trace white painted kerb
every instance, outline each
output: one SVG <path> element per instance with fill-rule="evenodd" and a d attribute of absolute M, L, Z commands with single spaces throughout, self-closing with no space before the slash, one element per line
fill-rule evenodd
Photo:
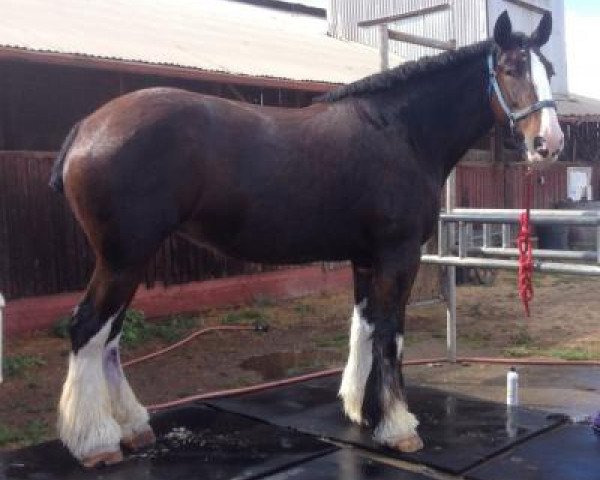
<path fill-rule="evenodd" d="M 3 374 L 2 376 L 3 368 L 3 310 L 5 306 L 5 302 L 4 298 L 0 292 L 0 384 L 3 380 Z"/>

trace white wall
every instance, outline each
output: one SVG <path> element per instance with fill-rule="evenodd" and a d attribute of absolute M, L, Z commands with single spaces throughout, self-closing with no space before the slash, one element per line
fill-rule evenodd
<path fill-rule="evenodd" d="M 458 46 L 463 46 L 485 38 L 487 33 L 485 0 L 454 0 L 448 10 L 422 15 L 391 23 L 389 27 L 403 32 L 445 41 L 455 39 Z M 328 12 L 329 34 L 337 38 L 354 41 L 378 47 L 378 33 L 376 27 L 362 28 L 355 25 L 360 21 L 398 14 L 438 5 L 446 0 L 329 0 Z M 438 54 L 439 50 L 400 42 L 390 41 L 390 51 L 407 60 L 415 60 L 424 55 Z"/>

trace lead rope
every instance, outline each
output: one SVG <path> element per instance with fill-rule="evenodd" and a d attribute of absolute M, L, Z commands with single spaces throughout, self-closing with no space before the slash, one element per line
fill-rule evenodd
<path fill-rule="evenodd" d="M 532 191 L 532 171 L 528 170 L 525 176 L 525 187 L 526 191 L 525 200 L 525 211 L 521 213 L 519 221 L 520 229 L 517 240 L 517 244 L 519 255 L 518 283 L 519 295 L 524 306 L 527 317 L 530 316 L 529 302 L 533 299 L 534 294 L 532 281 L 533 273 L 533 259 L 531 239 L 530 216 L 530 211 Z"/>

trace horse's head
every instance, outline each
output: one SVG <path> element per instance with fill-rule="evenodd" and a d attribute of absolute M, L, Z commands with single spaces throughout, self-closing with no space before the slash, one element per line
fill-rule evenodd
<path fill-rule="evenodd" d="M 498 120 L 509 123 L 515 135 L 521 138 L 524 153 L 529 162 L 555 161 L 564 146 L 564 136 L 559 124 L 549 81 L 554 72 L 552 65 L 539 50 L 549 39 L 552 29 L 552 19 L 549 13 L 544 14 L 537 28 L 529 37 L 521 33 L 513 32 L 510 19 L 506 11 L 497 20 L 494 30 L 494 38 L 497 48 L 488 60 L 491 78 L 492 98 L 492 107 Z"/>

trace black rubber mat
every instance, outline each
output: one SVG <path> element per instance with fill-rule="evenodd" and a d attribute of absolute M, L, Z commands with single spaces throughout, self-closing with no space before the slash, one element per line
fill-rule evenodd
<path fill-rule="evenodd" d="M 260 477 L 335 450 L 332 446 L 312 437 L 236 415 L 201 406 L 196 406 L 169 411 L 153 417 L 152 423 L 158 435 L 158 443 L 146 452 L 130 456 L 121 464 L 100 469 L 86 470 L 79 466 L 57 440 L 28 448 L 0 454 L 0 479 L 55 480 L 138 480 L 233 479 L 244 479 Z"/>
<path fill-rule="evenodd" d="M 504 454 L 491 460 L 469 472 L 466 477 L 472 480 L 576 480 L 600 480 L 600 437 L 596 436 L 589 425 L 565 425 L 524 443 Z"/>
<path fill-rule="evenodd" d="M 391 456 L 428 465 L 455 474 L 461 473 L 522 440 L 561 423 L 563 419 L 551 419 L 543 412 L 520 408 L 509 410 L 505 405 L 452 394 L 428 388 L 407 387 L 407 395 L 410 406 L 421 422 L 418 430 L 425 443 L 425 449 L 414 454 L 402 454 L 378 445 L 372 439 L 369 431 L 352 424 L 342 416 L 340 399 L 336 398 L 340 377 L 334 376 L 237 397 L 214 400 L 208 403 L 224 410 L 240 413 L 281 426 L 291 427 L 305 433 L 322 436 L 353 444 Z"/>
<path fill-rule="evenodd" d="M 433 480 L 425 474 L 400 469 L 362 456 L 352 448 L 346 448 L 339 451 L 311 461 L 303 463 L 274 475 L 265 477 L 261 480 Z"/>

